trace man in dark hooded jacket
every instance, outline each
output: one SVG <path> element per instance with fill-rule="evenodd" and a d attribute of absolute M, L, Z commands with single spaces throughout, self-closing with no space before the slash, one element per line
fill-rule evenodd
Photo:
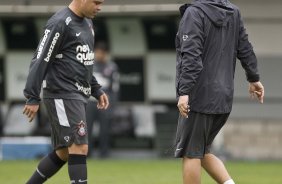
<path fill-rule="evenodd" d="M 226 122 L 230 113 L 232 108 L 234 85 L 234 75 L 237 57 L 241 62 L 242 66 L 245 70 L 251 96 L 256 97 L 263 103 L 264 91 L 263 85 L 260 82 L 257 65 L 257 60 L 252 47 L 250 43 L 238 8 L 227 0 L 194 0 L 191 4 L 187 4 L 180 7 L 182 17 L 176 39 L 176 50 L 177 54 L 176 71 L 176 89 L 178 100 L 178 108 L 180 112 L 176 137 L 176 142 L 175 157 L 183 158 L 183 174 L 184 184 L 200 184 L 201 166 L 220 184 L 234 184 L 234 183 L 223 164 L 217 157 L 210 153 L 210 147 L 215 137 Z"/>

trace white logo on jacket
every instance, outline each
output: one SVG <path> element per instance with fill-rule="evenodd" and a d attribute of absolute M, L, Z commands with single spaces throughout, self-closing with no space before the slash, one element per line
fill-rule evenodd
<path fill-rule="evenodd" d="M 51 56 L 53 52 L 55 46 L 57 42 L 59 37 L 60 37 L 60 33 L 58 32 L 57 32 L 54 37 L 48 52 L 47 56 L 44 60 L 47 62 L 49 62 Z"/>
<path fill-rule="evenodd" d="M 39 59 L 42 53 L 43 48 L 48 37 L 48 35 L 50 32 L 49 28 L 48 30 L 47 28 L 44 33 L 44 35 L 38 49 L 37 58 L 38 59 Z"/>
<path fill-rule="evenodd" d="M 183 35 L 182 39 L 183 37 L 183 41 L 185 41 L 190 37 L 187 35 Z"/>
<path fill-rule="evenodd" d="M 90 49 L 89 45 L 78 45 L 76 49 L 77 55 L 76 57 L 78 61 L 84 64 L 85 65 L 93 65 L 94 63 L 94 52 L 91 50 Z"/>

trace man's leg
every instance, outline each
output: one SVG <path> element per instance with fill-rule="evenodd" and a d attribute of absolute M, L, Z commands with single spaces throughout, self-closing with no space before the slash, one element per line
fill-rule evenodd
<path fill-rule="evenodd" d="M 87 184 L 87 172 L 86 157 L 88 150 L 88 145 L 86 144 L 79 145 L 75 144 L 71 144 L 73 145 L 69 147 L 69 150 L 68 169 L 70 180 L 71 180 L 71 184 Z"/>
<path fill-rule="evenodd" d="M 204 158 L 201 160 L 201 164 L 202 166 L 207 172 L 217 183 L 222 184 L 235 184 L 231 178 L 222 161 L 215 156 L 215 155 L 208 153 L 209 154 L 205 154 Z"/>
<path fill-rule="evenodd" d="M 28 180 L 27 184 L 40 184 L 44 183 L 47 179 L 53 176 L 56 172 L 60 170 L 60 169 L 66 162 L 68 158 L 68 152 L 67 148 L 63 148 L 65 149 L 62 149 L 55 151 L 52 152 L 43 158 L 40 162 L 36 170 L 29 180 Z"/>
<path fill-rule="evenodd" d="M 99 115 L 100 126 L 99 139 L 100 157 L 102 158 L 106 158 L 109 156 L 110 142 L 110 128 L 111 130 L 110 123 L 110 117 L 111 115 L 109 110 L 105 111 L 101 111 L 100 110 Z"/>
<path fill-rule="evenodd" d="M 95 102 L 89 101 L 86 108 L 86 119 L 88 135 L 88 156 L 90 157 L 92 156 L 93 146 L 93 137 L 92 132 L 95 119 L 96 121 L 97 111 L 97 103 Z"/>
<path fill-rule="evenodd" d="M 201 160 L 196 158 L 183 158 L 183 184 L 200 184 L 201 182 Z"/>

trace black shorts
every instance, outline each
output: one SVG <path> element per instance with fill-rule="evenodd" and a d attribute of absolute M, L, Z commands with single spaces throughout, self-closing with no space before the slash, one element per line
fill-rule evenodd
<path fill-rule="evenodd" d="M 49 119 L 51 124 L 51 136 L 52 142 L 54 149 L 58 149 L 71 146 L 74 143 L 78 145 L 84 144 L 88 144 L 88 139 L 86 119 L 86 104 L 82 101 L 78 100 L 62 99 L 44 99 L 44 103 L 48 112 Z"/>
<path fill-rule="evenodd" d="M 189 117 L 185 118 L 179 115 L 177 131 L 176 135 L 175 150 L 175 154 L 174 152 L 175 157 L 180 158 L 186 157 L 191 158 L 203 158 L 205 154 L 210 153 L 211 145 L 214 139 L 220 130 L 226 122 L 228 118 L 230 113 L 224 114 L 206 114 L 194 112 L 189 112 Z"/>

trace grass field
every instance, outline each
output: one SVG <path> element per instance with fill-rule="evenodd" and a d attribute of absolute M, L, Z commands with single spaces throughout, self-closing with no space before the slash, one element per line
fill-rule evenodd
<path fill-rule="evenodd" d="M 181 164 L 180 160 L 104 160 L 89 160 L 88 163 L 89 166 L 88 171 L 88 184 L 181 184 Z M 236 183 L 241 184 L 282 184 L 282 162 L 227 162 L 226 164 Z M 0 184 L 24 184 L 27 179 L 35 169 L 38 161 L 2 161 L 0 164 Z M 68 184 L 69 182 L 66 165 L 64 168 L 46 183 L 49 184 Z M 204 184 L 215 184 L 204 171 L 202 182 Z"/>

